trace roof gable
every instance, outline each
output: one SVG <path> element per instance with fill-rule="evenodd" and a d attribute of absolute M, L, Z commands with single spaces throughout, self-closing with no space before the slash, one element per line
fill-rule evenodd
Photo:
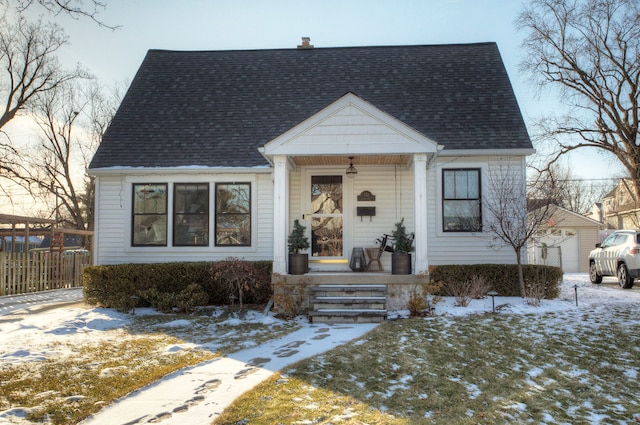
<path fill-rule="evenodd" d="M 571 211 L 563 207 L 556 205 L 551 205 L 550 207 L 553 212 L 549 223 L 547 223 L 548 227 L 599 227 L 603 225 L 600 222 L 584 215 Z"/>
<path fill-rule="evenodd" d="M 445 151 L 468 150 L 531 149 L 532 145 L 495 42 L 471 44 L 228 51 L 149 51 L 128 90 L 90 165 L 91 169 L 127 167 L 256 167 L 269 165 L 258 149 L 316 114 L 345 94 L 350 92 L 429 139 L 443 145 Z"/>
<path fill-rule="evenodd" d="M 443 148 L 397 119 L 385 113 L 352 93 L 347 93 L 338 100 L 268 143 L 261 150 L 265 156 L 278 155 L 327 155 L 413 153 L 434 153 Z"/>

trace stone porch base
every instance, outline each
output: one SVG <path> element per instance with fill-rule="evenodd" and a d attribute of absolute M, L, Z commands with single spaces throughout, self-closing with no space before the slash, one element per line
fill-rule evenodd
<path fill-rule="evenodd" d="M 272 284 L 274 288 L 274 310 L 279 313 L 292 314 L 308 313 L 313 307 L 312 302 L 313 295 L 311 288 L 318 285 L 386 285 L 386 309 L 391 311 L 398 310 L 406 310 L 409 297 L 415 292 L 421 293 L 421 286 L 429 282 L 429 274 L 411 275 L 394 275 L 382 272 L 321 272 L 315 272 L 302 275 L 272 274 Z"/>

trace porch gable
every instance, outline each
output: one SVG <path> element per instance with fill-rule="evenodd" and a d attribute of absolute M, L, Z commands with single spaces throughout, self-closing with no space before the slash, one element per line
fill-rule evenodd
<path fill-rule="evenodd" d="M 437 153 L 444 147 L 415 130 L 398 119 L 384 112 L 353 93 L 349 92 L 325 108 L 266 144 L 259 151 L 268 158 L 278 155 L 361 155 L 394 154 Z"/>

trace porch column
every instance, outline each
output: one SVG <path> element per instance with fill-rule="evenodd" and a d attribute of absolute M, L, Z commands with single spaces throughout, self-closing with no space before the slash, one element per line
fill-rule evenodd
<path fill-rule="evenodd" d="M 273 158 L 273 165 L 274 169 L 273 174 L 274 193 L 273 212 L 273 227 L 274 231 L 273 242 L 273 273 L 287 274 L 287 245 L 288 225 L 287 227 L 288 213 L 289 175 L 287 164 L 287 157 L 284 155 L 275 155 Z"/>
<path fill-rule="evenodd" d="M 414 154 L 413 159 L 415 196 L 414 200 L 415 204 L 415 264 L 414 273 L 417 274 L 429 271 L 428 270 L 427 245 L 427 153 Z"/>

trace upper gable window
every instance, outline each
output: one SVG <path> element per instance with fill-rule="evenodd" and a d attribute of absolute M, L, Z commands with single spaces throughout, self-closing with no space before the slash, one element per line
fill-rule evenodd
<path fill-rule="evenodd" d="M 442 169 L 443 195 L 443 231 L 448 232 L 478 232 L 482 230 L 481 201 L 480 169 Z"/>
<path fill-rule="evenodd" d="M 251 187 L 250 183 L 216 183 L 216 193 L 215 246 L 251 246 Z"/>
<path fill-rule="evenodd" d="M 179 184 L 177 182 L 174 186 L 174 222 L 173 246 L 205 246 L 209 245 L 209 184 L 205 183 L 197 183 Z"/>
<path fill-rule="evenodd" d="M 133 184 L 133 195 L 132 246 L 167 246 L 167 183 L 160 184 Z"/>

